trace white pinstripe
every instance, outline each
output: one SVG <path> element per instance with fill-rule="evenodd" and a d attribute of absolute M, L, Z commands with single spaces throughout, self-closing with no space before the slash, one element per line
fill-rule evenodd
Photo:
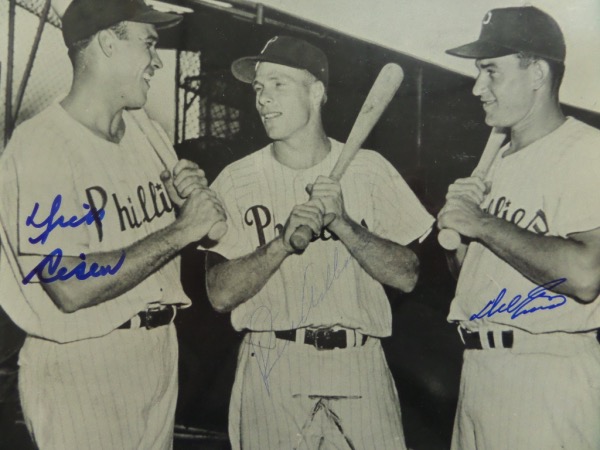
<path fill-rule="evenodd" d="M 122 226 L 125 220 L 118 212 L 116 197 L 133 213 L 136 206 L 138 217 L 142 217 L 140 205 L 133 202 L 143 189 L 146 195 L 153 189 L 162 190 L 159 175 L 164 167 L 137 125 L 125 112 L 126 133 L 118 145 L 98 138 L 68 115 L 59 105 L 55 104 L 18 128 L 0 161 L 0 224 L 2 250 L 0 254 L 0 279 L 2 283 L 2 307 L 28 335 L 20 355 L 19 388 L 27 425 L 37 445 L 43 450 L 150 449 L 166 450 L 172 447 L 174 413 L 177 393 L 177 342 L 173 326 L 166 326 L 150 331 L 143 329 L 114 330 L 151 303 L 178 303 L 189 305 L 179 280 L 179 259 L 174 259 L 127 293 L 104 303 L 68 314 L 61 312 L 38 282 L 22 285 L 23 275 L 55 248 L 61 248 L 65 255 L 110 251 L 124 247 L 173 222 L 174 214 L 166 209 L 138 226 Z M 55 228 L 45 245 L 29 243 L 28 238 L 39 234 L 24 224 L 36 201 L 45 215 L 57 193 L 63 198 L 59 215 L 82 217 L 82 203 L 89 203 L 85 191 L 88 187 L 101 187 L 106 195 L 106 214 L 102 222 L 103 238 L 93 225 L 74 228 Z"/>
<path fill-rule="evenodd" d="M 330 448 L 358 448 L 404 449 L 404 441 L 397 393 L 378 339 L 370 338 L 364 347 L 319 351 L 309 346 L 276 339 L 271 331 L 313 327 L 338 326 L 359 331 L 370 336 L 383 337 L 391 335 L 391 309 L 382 286 L 367 274 L 342 243 L 326 236 L 314 242 L 302 254 L 288 257 L 259 293 L 232 312 L 232 323 L 237 330 L 265 331 L 249 333 L 241 347 L 230 407 L 230 438 L 234 449 L 253 449 Z M 229 231 L 212 250 L 230 259 L 237 258 L 252 252 L 264 242 L 269 242 L 278 235 L 293 206 L 309 200 L 305 187 L 320 175 L 329 175 L 343 145 L 332 140 L 332 151 L 320 164 L 304 170 L 293 170 L 276 162 L 270 145 L 227 167 L 211 186 L 221 197 L 228 212 Z M 352 162 L 341 182 L 346 210 L 355 222 L 364 224 L 375 234 L 401 244 L 407 244 L 426 234 L 433 221 L 402 178 L 388 162 L 375 152 L 361 150 Z"/>

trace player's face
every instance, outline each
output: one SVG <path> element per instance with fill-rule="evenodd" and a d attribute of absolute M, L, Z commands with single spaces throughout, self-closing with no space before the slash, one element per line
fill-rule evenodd
<path fill-rule="evenodd" d="M 520 67 L 520 60 L 515 54 L 501 57 L 477 60 L 476 65 L 480 71 L 473 89 L 473 94 L 480 97 L 486 115 L 485 122 L 491 126 L 512 128 L 525 122 L 532 112 L 534 101 L 534 94 L 532 66 L 525 68 Z"/>
<path fill-rule="evenodd" d="M 286 140 L 302 132 L 310 122 L 313 115 L 313 108 L 310 96 L 310 87 L 315 81 L 308 72 L 282 65 L 265 62 L 258 65 L 253 85 L 256 97 L 256 107 L 268 136 L 274 140 Z"/>
<path fill-rule="evenodd" d="M 149 24 L 131 22 L 127 22 L 127 36 L 123 39 L 115 39 L 115 58 L 112 63 L 116 72 L 115 81 L 118 85 L 119 96 L 127 108 L 140 108 L 146 103 L 148 91 L 150 87 L 150 81 L 156 70 L 162 68 L 162 62 L 156 51 L 156 44 L 158 40 L 158 36 L 154 26 Z"/>

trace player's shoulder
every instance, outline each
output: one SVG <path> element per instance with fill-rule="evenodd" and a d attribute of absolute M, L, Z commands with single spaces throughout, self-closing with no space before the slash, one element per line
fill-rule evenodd
<path fill-rule="evenodd" d="M 265 154 L 269 152 L 270 146 L 269 145 L 253 152 L 246 156 L 231 163 L 224 168 L 223 172 L 231 173 L 233 175 L 238 175 L 244 172 L 253 171 L 257 169 L 260 165 L 261 160 L 265 157 Z"/>
<path fill-rule="evenodd" d="M 42 158 L 50 153 L 48 147 L 57 142 L 65 142 L 67 138 L 65 136 L 66 132 L 65 127 L 60 117 L 63 112 L 58 104 L 53 104 L 29 119 L 23 122 L 15 129 L 9 142 L 2 156 L 6 158 L 17 156 L 19 158 Z"/>
<path fill-rule="evenodd" d="M 572 118 L 568 118 L 566 123 L 563 125 L 564 129 L 561 134 L 562 138 L 557 143 L 563 150 L 563 156 L 570 159 L 580 156 L 586 158 L 591 157 L 600 158 L 600 130 L 579 120 Z"/>

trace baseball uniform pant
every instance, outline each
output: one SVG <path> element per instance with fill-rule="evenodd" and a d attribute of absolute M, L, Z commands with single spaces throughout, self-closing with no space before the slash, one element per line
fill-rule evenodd
<path fill-rule="evenodd" d="M 577 334 L 557 333 L 537 335 L 514 331 L 514 343 L 512 349 L 465 350 L 458 406 L 455 422 L 452 446 L 452 450 L 544 450 L 565 449 L 590 450 L 600 448 L 600 347 L 593 334 Z"/>
<path fill-rule="evenodd" d="M 233 449 L 255 450 L 316 449 L 405 449 L 398 395 L 379 340 L 370 337 L 363 346 L 330 350 L 317 350 L 314 346 L 276 339 L 273 332 L 248 333 L 241 344 L 236 375 L 230 406 L 229 432 Z"/>
<path fill-rule="evenodd" d="M 167 450 L 172 448 L 175 409 L 177 394 L 177 371 L 178 351 L 175 327 L 170 325 L 148 330 L 144 328 L 116 330 L 103 337 L 60 344 L 28 336 L 20 355 L 19 389 L 26 424 L 37 446 L 42 450 L 134 450 Z"/>

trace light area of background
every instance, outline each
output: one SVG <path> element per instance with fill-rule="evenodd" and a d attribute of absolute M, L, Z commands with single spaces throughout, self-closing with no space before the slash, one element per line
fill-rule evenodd
<path fill-rule="evenodd" d="M 478 39 L 482 19 L 488 10 L 501 7 L 532 5 L 545 11 L 555 18 L 563 30 L 567 46 L 566 74 L 561 92 L 561 100 L 565 103 L 600 113 L 600 0 L 536 0 L 528 2 L 520 0 L 260 0 L 260 3 L 315 23 L 466 75 L 475 76 L 476 72 L 473 61 L 445 55 L 445 50 Z"/>

